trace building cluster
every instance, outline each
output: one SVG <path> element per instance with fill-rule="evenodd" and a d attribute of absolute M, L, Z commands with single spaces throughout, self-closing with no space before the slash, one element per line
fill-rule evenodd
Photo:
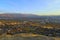
<path fill-rule="evenodd" d="M 44 35 L 49 36 L 60 36 L 60 29 L 58 28 L 53 27 L 55 26 L 59 26 L 59 25 L 47 23 L 45 24 L 43 24 L 39 22 L 26 21 L 21 22 L 19 21 L 20 22 L 16 21 L 9 21 L 11 22 L 6 21 L 4 22 L 0 21 L 0 35 L 5 34 L 3 33 L 12 35 L 16 34 L 25 33 L 31 33 Z"/>

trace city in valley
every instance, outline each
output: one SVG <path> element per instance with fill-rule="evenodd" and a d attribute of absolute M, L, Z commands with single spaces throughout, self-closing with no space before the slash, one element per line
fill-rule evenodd
<path fill-rule="evenodd" d="M 19 16 L 19 15 L 23 15 L 23 14 L 19 14 L 19 15 L 18 14 L 15 16 L 15 14 L 1 14 L 1 16 L 0 16 L 0 35 L 1 35 L 1 37 L 3 38 L 5 35 L 6 37 L 12 37 L 13 38 L 14 35 L 14 38 L 15 38 L 15 35 L 17 37 L 17 36 L 20 36 L 21 37 L 22 36 L 22 37 L 32 37 L 33 35 L 34 37 L 39 37 L 42 36 L 42 39 L 45 38 L 45 37 L 51 40 L 55 39 L 55 36 L 57 38 L 57 37 L 60 37 L 60 21 L 59 20 L 60 20 L 59 18 L 60 18 L 60 16 L 37 16 L 37 15 L 34 15 L 32 16 L 31 14 L 30 16 L 24 14 L 24 17 Z M 7 36 L 7 35 L 10 35 L 10 36 Z M 35 38 L 33 38 L 34 40 Z M 18 17 L 16 18 L 16 17 Z M 48 40 L 46 39 L 46 40 Z M 30 16 L 31 16 L 31 17 Z M 22 38 L 23 39 L 23 38 Z M 12 40 L 12 39 L 11 40 Z"/>

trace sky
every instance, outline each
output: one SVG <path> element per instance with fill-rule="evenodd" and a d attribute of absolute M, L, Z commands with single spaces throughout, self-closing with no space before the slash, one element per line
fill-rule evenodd
<path fill-rule="evenodd" d="M 60 15 L 60 0 L 0 0 L 0 13 L 8 13 L 6 12 L 11 13 L 21 13 L 32 14 L 45 15 Z"/>

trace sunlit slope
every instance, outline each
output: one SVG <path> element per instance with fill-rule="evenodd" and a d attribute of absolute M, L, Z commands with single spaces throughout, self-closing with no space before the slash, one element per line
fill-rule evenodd
<path fill-rule="evenodd" d="M 23 33 L 25 34 L 21 34 L 11 35 L 2 35 L 0 36 L 0 40 L 55 40 L 53 38 L 40 35 L 34 34 L 29 34 Z M 26 35 L 27 35 L 27 36 L 26 37 Z"/>

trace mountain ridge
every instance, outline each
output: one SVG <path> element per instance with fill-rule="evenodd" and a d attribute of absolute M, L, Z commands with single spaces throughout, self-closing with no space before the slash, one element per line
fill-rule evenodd
<path fill-rule="evenodd" d="M 31 19 L 42 19 L 40 18 L 45 19 L 50 19 L 48 18 L 56 19 L 60 19 L 60 16 L 41 16 L 33 14 L 21 14 L 23 13 L 17 14 L 18 13 L 12 14 L 13 13 L 9 14 L 11 13 L 7 13 L 3 14 L 0 14 L 0 19 L 26 19 L 24 18 Z"/>

